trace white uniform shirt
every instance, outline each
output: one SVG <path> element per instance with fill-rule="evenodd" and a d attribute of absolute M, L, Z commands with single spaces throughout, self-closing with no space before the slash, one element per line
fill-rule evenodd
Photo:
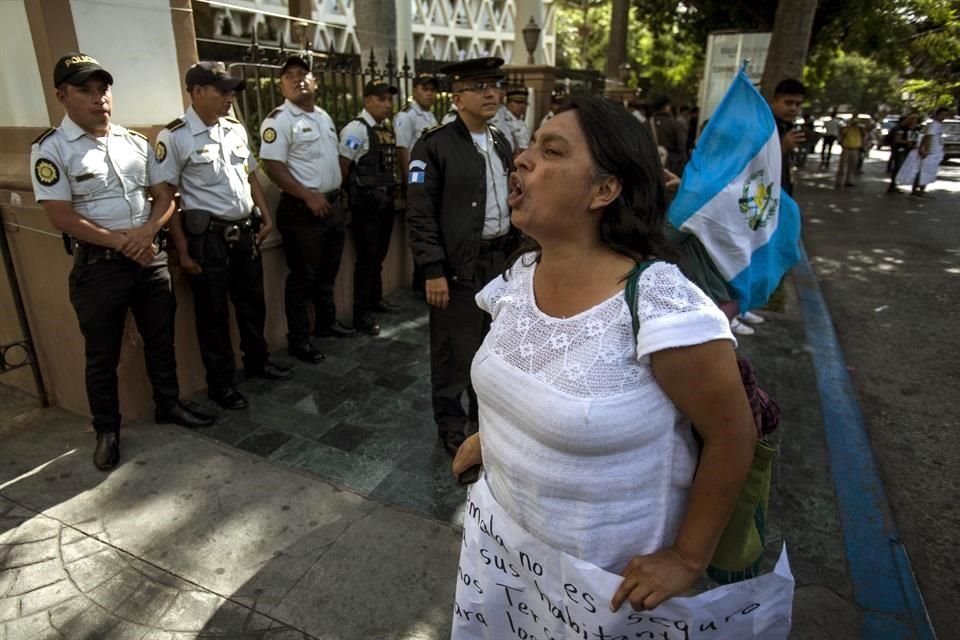
<path fill-rule="evenodd" d="M 489 123 L 501 131 L 507 139 L 512 151 L 515 153 L 517 152 L 516 141 L 512 123 L 512 116 L 504 104 L 500 104 L 495 115 L 490 118 Z"/>
<path fill-rule="evenodd" d="M 285 163 L 295 179 L 308 189 L 324 193 L 339 189 L 342 180 L 337 149 L 338 143 L 335 125 L 327 112 L 318 107 L 311 111 L 304 111 L 287 99 L 283 105 L 271 112 L 261 125 L 261 138 L 260 157 L 265 160 L 272 160 Z"/>
<path fill-rule="evenodd" d="M 150 218 L 151 205 L 148 199 L 148 186 L 163 182 L 157 176 L 156 162 L 146 136 L 111 123 L 107 137 L 98 138 L 87 133 L 65 115 L 60 127 L 47 132 L 34 143 L 31 150 L 32 182 L 37 202 L 56 200 L 71 202 L 75 211 L 85 218 L 107 229 L 120 230 L 140 227 Z"/>
<path fill-rule="evenodd" d="M 419 104 L 414 101 L 396 115 L 393 123 L 398 147 L 411 150 L 424 131 L 438 125 L 436 118 L 432 112 L 421 108 Z"/>
<path fill-rule="evenodd" d="M 829 136 L 838 137 L 841 126 L 841 121 L 837 118 L 833 118 L 828 121 L 824 124 L 825 130 L 825 135 Z"/>
<path fill-rule="evenodd" d="M 486 181 L 486 206 L 482 238 L 489 240 L 505 235 L 510 229 L 510 210 L 507 203 L 508 187 L 508 172 L 502 160 L 495 150 L 491 133 L 487 131 L 483 133 L 471 133 L 477 151 L 484 159 L 486 169 L 485 173 Z"/>
<path fill-rule="evenodd" d="M 931 140 L 929 148 L 929 154 L 933 156 L 942 155 L 944 151 L 942 137 L 942 122 L 935 119 L 928 124 L 927 124 L 924 132 L 924 136 L 931 136 Z"/>
<path fill-rule="evenodd" d="M 369 139 L 367 127 L 355 119 L 347 123 L 340 133 L 339 155 L 351 161 L 356 161 L 367 153 L 369 149 Z M 364 109 L 358 117 L 368 124 L 371 128 L 377 126 L 376 120 Z"/>
<path fill-rule="evenodd" d="M 181 118 L 160 131 L 155 148 L 160 177 L 163 181 L 180 187 L 182 210 L 200 209 L 212 213 L 215 217 L 230 220 L 240 220 L 249 217 L 254 204 L 248 179 L 255 167 L 254 158 L 249 148 L 246 130 L 238 121 L 221 117 L 216 124 L 209 126 L 203 122 L 191 106 Z"/>
<path fill-rule="evenodd" d="M 512 138 L 511 142 L 514 152 L 517 153 L 529 147 L 531 135 L 525 120 L 517 117 L 508 110 L 507 113 L 508 121 L 511 132 Z M 511 137 L 508 134 L 508 139 Z"/>

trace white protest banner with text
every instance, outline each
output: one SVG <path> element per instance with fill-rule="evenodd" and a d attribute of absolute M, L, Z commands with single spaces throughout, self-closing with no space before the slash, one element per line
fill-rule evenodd
<path fill-rule="evenodd" d="M 636 612 L 626 602 L 616 614 L 608 606 L 622 578 L 546 545 L 517 525 L 496 503 L 483 476 L 469 491 L 464 519 L 463 544 L 458 574 L 452 636 L 456 640 L 662 640 L 737 639 L 786 640 L 790 629 L 794 583 L 784 547 L 774 572 L 753 579 L 716 588 L 692 597 L 674 598 L 653 610 Z"/>

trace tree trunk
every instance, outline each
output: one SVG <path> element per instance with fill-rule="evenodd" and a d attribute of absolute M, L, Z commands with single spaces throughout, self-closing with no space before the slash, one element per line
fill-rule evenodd
<path fill-rule="evenodd" d="M 777 7 L 773 31 L 761 84 L 761 93 L 768 99 L 772 98 L 773 92 L 778 83 L 787 78 L 793 78 L 801 80 L 809 48 L 813 23 L 818 4 L 817 0 L 780 0 Z"/>
<path fill-rule="evenodd" d="M 627 38 L 629 15 L 629 0 L 612 0 L 611 7 L 611 19 L 606 70 L 606 78 L 620 82 L 620 67 L 625 62 L 626 56 Z"/>

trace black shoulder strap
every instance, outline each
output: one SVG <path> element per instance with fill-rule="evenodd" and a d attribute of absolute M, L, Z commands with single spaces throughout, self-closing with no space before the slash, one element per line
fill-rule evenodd
<path fill-rule="evenodd" d="M 640 324 L 637 306 L 637 290 L 639 278 L 647 268 L 658 261 L 656 260 L 650 260 L 642 262 L 638 262 L 628 275 L 624 293 L 631 316 L 634 340 L 636 338 Z"/>

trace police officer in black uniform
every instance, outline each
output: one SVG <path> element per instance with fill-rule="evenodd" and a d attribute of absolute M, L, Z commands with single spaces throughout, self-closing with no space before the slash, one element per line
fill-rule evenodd
<path fill-rule="evenodd" d="M 382 263 L 388 252 L 396 212 L 394 201 L 399 184 L 398 159 L 395 135 L 388 120 L 392 107 L 392 97 L 398 93 L 396 88 L 383 81 L 371 81 L 366 84 L 364 91 L 364 108 L 360 115 L 345 126 L 340 135 L 340 163 L 352 215 L 351 227 L 353 232 L 356 256 L 354 275 L 354 329 L 369 335 L 379 335 L 380 327 L 374 313 L 378 311 L 392 312 L 398 309 L 383 299 L 382 280 Z"/>
<path fill-rule="evenodd" d="M 235 92 L 243 90 L 244 81 L 230 76 L 222 62 L 200 61 L 189 68 L 184 79 L 192 104 L 183 116 L 171 122 L 159 133 L 155 150 L 160 177 L 174 189 L 180 189 L 182 210 L 175 215 L 171 229 L 184 271 L 190 274 L 199 344 L 207 376 L 209 398 L 224 409 L 246 409 L 249 401 L 234 387 L 235 357 L 230 334 L 228 301 L 232 301 L 236 314 L 246 376 L 285 381 L 293 376 L 291 369 L 270 362 L 264 332 L 266 315 L 262 263 L 259 246 L 273 226 L 264 194 L 256 175 L 256 165 L 243 124 L 229 116 Z"/>
<path fill-rule="evenodd" d="M 58 99 L 67 112 L 60 127 L 49 129 L 34 141 L 31 152 L 32 177 L 36 200 L 44 207 L 54 227 L 62 232 L 75 261 L 70 276 L 70 296 L 85 342 L 87 396 L 98 440 L 93 459 L 97 469 L 108 470 L 119 464 L 119 410 L 117 369 L 128 308 L 132 311 L 143 340 L 147 370 L 153 389 L 156 422 L 195 427 L 211 425 L 216 417 L 198 412 L 180 402 L 174 350 L 175 301 L 165 255 L 155 238 L 172 213 L 171 196 L 157 175 L 155 159 L 146 137 L 111 122 L 113 77 L 92 57 L 80 53 L 63 56 L 55 65 L 53 77 Z"/>
<path fill-rule="evenodd" d="M 433 411 L 442 444 L 452 456 L 465 438 L 468 421 L 477 424 L 477 403 L 469 379 L 470 364 L 489 327 L 489 318 L 475 303 L 475 294 L 502 271 L 506 257 L 517 244 L 517 232 L 511 227 L 507 202 L 508 176 L 513 169 L 513 152 L 504 135 L 487 121 L 497 112 L 503 79 L 501 58 L 480 58 L 444 67 L 457 109 L 457 119 L 425 133 L 414 147 L 409 168 L 407 220 L 414 257 L 424 274 L 427 301 L 430 306 L 431 368 Z M 469 397 L 469 413 L 464 412 L 460 401 L 465 391 Z"/>

